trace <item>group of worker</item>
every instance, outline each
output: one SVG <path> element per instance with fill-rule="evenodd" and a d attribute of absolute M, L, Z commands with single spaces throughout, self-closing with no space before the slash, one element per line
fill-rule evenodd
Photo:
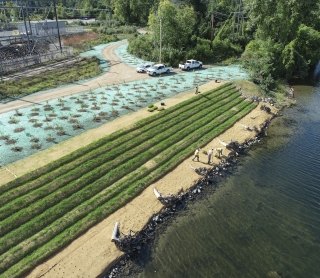
<path fill-rule="evenodd" d="M 197 148 L 195 151 L 194 156 L 192 160 L 195 161 L 195 160 L 199 162 L 200 161 L 199 157 L 200 153 L 200 148 Z M 211 161 L 214 149 L 212 148 L 207 152 L 208 164 L 211 164 Z M 221 158 L 223 150 L 222 148 L 216 148 L 216 157 Z M 198 84 L 197 86 L 196 84 L 196 89 L 195 93 L 196 95 L 200 93 Z M 216 83 L 218 83 L 218 80 L 215 80 Z"/>
<path fill-rule="evenodd" d="M 200 161 L 200 148 L 197 148 L 194 153 L 194 157 L 192 159 L 193 161 L 197 160 L 195 161 Z M 211 149 L 207 152 L 208 164 L 211 164 L 212 157 L 214 150 L 213 148 Z M 217 148 L 215 149 L 216 151 L 216 157 L 221 158 L 221 157 L 223 154 L 223 149 L 221 148 Z"/>

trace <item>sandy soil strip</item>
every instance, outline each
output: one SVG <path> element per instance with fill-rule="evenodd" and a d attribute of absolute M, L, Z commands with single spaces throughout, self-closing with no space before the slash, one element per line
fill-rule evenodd
<path fill-rule="evenodd" d="M 0 103 L 0 114 L 2 113 L 21 108 L 45 101 L 62 97 L 101 87 L 109 85 L 122 83 L 130 81 L 144 79 L 149 78 L 148 74 L 140 74 L 136 72 L 134 68 L 127 65 L 121 62 L 120 58 L 115 54 L 115 49 L 122 45 L 126 43 L 126 41 L 120 41 L 109 46 L 104 49 L 103 54 L 106 60 L 108 60 L 111 65 L 109 71 L 103 74 L 98 77 L 85 82 L 80 84 L 75 83 L 72 85 L 68 85 L 57 88 L 44 91 L 24 97 L 20 100 L 16 100 L 8 103 Z"/>
<path fill-rule="evenodd" d="M 138 231 L 144 227 L 151 215 L 160 211 L 163 206 L 155 198 L 153 191 L 153 187 L 157 187 L 162 194 L 176 194 L 181 188 L 188 189 L 199 177 L 192 168 L 197 167 L 209 166 L 206 164 L 207 158 L 204 154 L 200 154 L 200 162 L 193 162 L 190 157 L 188 158 L 171 172 L 161 179 L 143 191 L 139 196 L 95 226 L 68 246 L 62 251 L 34 269 L 27 277 L 95 277 L 102 273 L 106 267 L 119 258 L 122 254 L 110 240 L 112 232 L 115 222 L 120 222 L 121 233 L 129 233 L 129 230 Z M 202 149 L 206 150 L 218 147 L 224 148 L 223 154 L 228 154 L 220 141 L 229 142 L 234 139 L 242 142 L 254 136 L 254 132 L 245 130 L 245 126 L 253 127 L 254 125 L 258 127 L 271 117 L 258 107 L 217 138 L 213 139 L 207 146 Z M 170 106 L 180 102 L 192 96 L 194 93 L 186 93 L 165 101 Z M 125 124 L 132 123 L 146 115 L 146 111 L 139 111 L 126 117 Z M 110 133 L 110 126 L 117 127 L 116 120 L 112 123 L 108 124 L 100 128 L 105 129 L 106 133 Z M 203 91 L 209 87 L 218 86 L 214 83 L 199 87 Z M 72 139 L 76 143 L 81 136 Z M 214 163 L 219 163 L 218 159 L 214 158 Z"/>

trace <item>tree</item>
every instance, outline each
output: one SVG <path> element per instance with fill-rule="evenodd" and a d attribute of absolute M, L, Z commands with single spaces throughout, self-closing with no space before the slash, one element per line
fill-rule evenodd
<path fill-rule="evenodd" d="M 293 77 L 300 78 L 306 78 L 315 67 L 319 60 L 320 54 L 320 33 L 314 29 L 303 24 L 302 23 L 299 27 L 296 38 L 288 44 L 286 46 L 283 51 L 282 56 L 282 61 L 285 67 L 286 71 L 286 76 L 288 79 Z"/>
<path fill-rule="evenodd" d="M 315 66 L 320 56 L 319 51 L 319 33 L 315 28 L 320 27 L 320 20 L 319 16 L 320 8 L 320 4 L 312 0 L 307 0 L 303 1 L 297 0 L 271 0 L 267 1 L 251 0 L 246 0 L 246 10 L 249 17 L 248 28 L 254 31 L 255 40 L 251 41 L 248 45 L 242 57 L 244 64 L 249 70 L 254 81 L 262 85 L 266 88 L 271 87 L 265 84 L 270 84 L 271 79 L 285 78 L 289 79 L 293 77 L 302 78 L 307 77 Z M 260 47 L 257 42 L 261 43 Z"/>
<path fill-rule="evenodd" d="M 191 48 L 188 52 L 187 56 L 196 59 L 203 61 L 208 61 L 213 62 L 213 55 L 211 41 L 206 39 L 203 39 L 198 37 L 196 40 L 195 46 Z"/>
<path fill-rule="evenodd" d="M 299 24 L 305 24 L 312 27 L 317 22 L 316 18 L 317 16 L 314 12 L 316 5 L 314 0 L 289 0 L 291 1 L 283 0 L 271 0 L 267 1 L 253 0 L 247 0 L 247 7 L 250 23 L 256 30 L 256 36 L 260 39 L 266 39 L 271 38 L 275 41 L 284 44 L 286 44 L 294 39 L 298 30 Z"/>
<path fill-rule="evenodd" d="M 151 8 L 152 8 L 154 4 L 158 2 L 158 0 L 112 0 L 112 6 L 114 14 L 116 18 L 124 23 L 129 24 L 134 24 L 143 25 L 147 23 L 148 16 Z"/>
<path fill-rule="evenodd" d="M 129 23 L 130 21 L 130 2 L 127 0 L 113 0 L 112 2 L 112 6 L 114 14 L 116 18 L 124 23 Z"/>
<path fill-rule="evenodd" d="M 261 86 L 264 91 L 272 90 L 275 85 L 275 78 L 277 75 L 277 70 L 274 65 L 280 61 L 282 61 L 279 58 L 281 54 L 281 46 L 275 42 L 270 39 L 265 41 L 257 39 L 251 41 L 247 46 L 242 56 L 242 61 L 244 65 L 249 71 L 252 81 Z"/>
<path fill-rule="evenodd" d="M 101 11 L 99 14 L 98 19 L 102 21 L 106 20 L 107 19 L 107 15 L 106 11 Z"/>
<path fill-rule="evenodd" d="M 188 6 L 184 6 L 178 7 L 168 0 L 162 0 L 158 7 L 157 14 L 153 13 L 150 14 L 148 24 L 151 31 L 153 35 L 153 39 L 159 47 L 160 41 L 160 27 L 161 29 L 161 42 L 164 47 L 170 47 L 175 48 L 179 50 L 185 49 L 191 39 L 195 24 L 196 20 L 196 16 L 192 7 Z"/>
<path fill-rule="evenodd" d="M 57 14 L 59 19 L 64 19 L 68 17 L 64 6 L 60 3 L 57 5 Z"/>

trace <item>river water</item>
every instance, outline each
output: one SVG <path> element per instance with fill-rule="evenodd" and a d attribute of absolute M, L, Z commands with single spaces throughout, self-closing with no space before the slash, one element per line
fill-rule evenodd
<path fill-rule="evenodd" d="M 187 210 L 181 213 L 157 240 L 152 248 L 150 260 L 138 277 L 180 278 L 193 277 L 294 277 L 320 278 L 320 110 L 320 88 L 297 86 L 295 90 L 297 105 L 284 111 L 283 116 L 275 119 L 268 131 L 268 136 L 243 159 L 236 173 L 223 182 L 214 194 L 210 194 L 205 198 L 188 206 Z"/>

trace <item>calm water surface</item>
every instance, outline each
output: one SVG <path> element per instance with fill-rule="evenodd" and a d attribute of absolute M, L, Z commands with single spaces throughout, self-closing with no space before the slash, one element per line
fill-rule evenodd
<path fill-rule="evenodd" d="M 296 87 L 297 106 L 284 111 L 284 116 L 276 119 L 268 131 L 268 136 L 262 145 L 258 146 L 243 160 L 237 173 L 224 182 L 215 194 L 209 194 L 207 198 L 191 205 L 187 211 L 183 212 L 157 241 L 153 249 L 152 258 L 139 277 L 179 278 L 186 277 L 302 277 L 311 278 L 320 277 L 320 88 Z"/>

